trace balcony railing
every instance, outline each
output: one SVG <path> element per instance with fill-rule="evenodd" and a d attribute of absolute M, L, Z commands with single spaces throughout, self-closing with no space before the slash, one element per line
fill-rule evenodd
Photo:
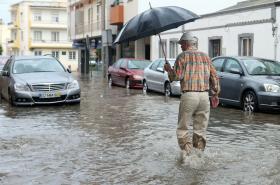
<path fill-rule="evenodd" d="M 31 38 L 29 41 L 29 47 L 32 48 L 71 48 L 72 46 L 72 42 L 71 42 L 67 40 L 59 40 L 55 41 L 51 40 L 36 40 Z"/>

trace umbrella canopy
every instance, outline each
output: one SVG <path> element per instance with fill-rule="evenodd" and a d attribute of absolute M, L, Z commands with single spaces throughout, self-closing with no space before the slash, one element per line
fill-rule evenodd
<path fill-rule="evenodd" d="M 191 22 L 199 18 L 197 14 L 183 8 L 174 6 L 169 6 L 163 7 L 152 8 L 143 12 L 143 13 L 137 15 L 127 22 L 121 30 L 114 42 L 114 44 L 120 43 L 128 41 L 133 41 L 145 37 L 158 34 L 159 33 L 171 29 L 176 28 L 186 23 Z"/>

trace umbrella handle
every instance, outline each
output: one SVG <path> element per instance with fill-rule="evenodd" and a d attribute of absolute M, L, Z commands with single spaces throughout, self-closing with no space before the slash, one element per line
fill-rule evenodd
<path fill-rule="evenodd" d="M 163 46 L 162 41 L 160 34 L 158 34 L 160 41 L 160 42 L 164 56 L 165 62 L 166 64 L 170 64 L 169 63 L 167 60 L 165 51 Z"/>

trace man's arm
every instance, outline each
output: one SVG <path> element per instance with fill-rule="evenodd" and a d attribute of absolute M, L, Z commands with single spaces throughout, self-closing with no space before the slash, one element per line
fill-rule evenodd
<path fill-rule="evenodd" d="M 220 87 L 219 78 L 218 76 L 215 68 L 212 64 L 212 61 L 210 64 L 210 80 L 209 78 L 210 84 L 210 90 L 213 96 L 218 96 L 220 92 Z"/>
<path fill-rule="evenodd" d="M 164 66 L 165 71 L 169 72 L 168 73 L 169 80 L 172 82 L 173 81 L 178 81 L 182 79 L 182 67 L 181 63 L 182 65 L 181 59 L 182 61 L 182 57 L 178 56 L 180 57 L 177 57 L 176 62 L 175 60 L 174 68 L 171 67 L 169 63 L 166 63 Z"/>

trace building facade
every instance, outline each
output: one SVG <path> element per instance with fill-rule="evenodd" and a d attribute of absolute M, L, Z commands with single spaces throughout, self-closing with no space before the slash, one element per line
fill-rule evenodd
<path fill-rule="evenodd" d="M 213 57 L 222 55 L 243 56 L 253 56 L 266 58 L 280 60 L 279 34 L 280 16 L 280 2 L 272 0 L 248 0 L 236 4 L 236 5 L 214 13 L 202 15 L 201 18 L 192 23 L 188 23 L 182 27 L 164 32 L 162 36 L 164 46 L 167 52 L 167 57 L 173 58 L 174 52 L 176 53 L 180 52 L 180 48 L 174 44 L 181 36 L 183 31 L 186 30 L 192 31 L 194 35 L 198 38 L 198 49 L 203 51 Z M 152 58 L 156 58 L 161 57 L 160 45 L 157 37 L 153 37 L 152 42 L 155 47 L 152 48 Z"/>
<path fill-rule="evenodd" d="M 73 47 L 77 48 L 79 52 L 78 56 L 79 60 L 79 64 L 82 73 L 88 73 L 89 65 L 88 60 L 94 60 L 98 62 L 102 60 L 101 49 L 102 51 L 102 31 L 106 30 L 110 31 L 111 35 L 116 33 L 116 26 L 110 26 L 110 12 L 111 0 L 68 0 L 68 24 L 69 32 L 68 34 L 69 38 L 73 43 Z"/>
<path fill-rule="evenodd" d="M 9 50 L 10 54 L 15 55 L 51 55 L 57 58 L 66 67 L 72 68 L 70 70 L 76 71 L 78 68 L 78 60 L 77 53 L 76 49 L 72 49 L 72 44 L 70 40 L 68 40 L 67 27 L 67 0 L 25 0 L 12 5 L 10 10 L 11 12 L 11 21 L 9 24 L 9 28 L 11 32 L 11 39 L 9 42 Z"/>
<path fill-rule="evenodd" d="M 0 20 L 0 45 L 2 48 L 2 55 L 7 55 L 8 53 L 8 49 L 7 51 L 8 47 L 8 41 L 10 37 L 9 28 L 8 30 L 7 24 L 6 26 L 2 20 L 1 18 Z"/>

